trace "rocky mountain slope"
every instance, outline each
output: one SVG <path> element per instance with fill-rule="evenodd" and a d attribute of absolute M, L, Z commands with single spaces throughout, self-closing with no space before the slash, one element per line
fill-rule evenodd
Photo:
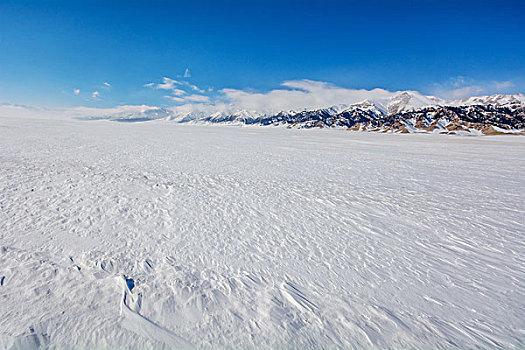
<path fill-rule="evenodd" d="M 498 106 L 494 105 L 450 106 L 432 106 L 389 114 L 383 113 L 371 106 L 354 106 L 340 113 L 330 114 L 326 110 L 308 111 L 292 114 L 281 113 L 274 116 L 260 118 L 245 124 L 278 125 L 285 125 L 289 127 L 308 128 L 316 127 L 325 128 L 344 128 L 356 131 L 395 132 L 406 133 L 423 132 L 487 134 L 523 133 L 525 126 L 525 104 Z"/>

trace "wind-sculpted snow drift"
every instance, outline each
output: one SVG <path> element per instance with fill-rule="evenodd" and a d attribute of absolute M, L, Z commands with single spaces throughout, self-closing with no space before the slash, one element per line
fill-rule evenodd
<path fill-rule="evenodd" d="M 173 123 L 159 120 L 146 123 L 119 123 L 10 116 L 0 118 L 0 349 L 54 348 L 59 349 L 263 348 L 294 349 L 346 348 L 437 349 L 523 349 L 525 345 L 524 323 L 525 307 L 525 181 L 524 177 L 525 137 L 479 137 L 351 133 L 340 130 L 289 130 L 282 128 L 247 128 Z"/>

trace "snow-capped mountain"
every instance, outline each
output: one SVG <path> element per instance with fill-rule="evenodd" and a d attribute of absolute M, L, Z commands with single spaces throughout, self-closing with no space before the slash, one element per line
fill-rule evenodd
<path fill-rule="evenodd" d="M 525 104 L 525 95 L 520 93 L 512 95 L 494 94 L 496 95 L 479 96 L 469 97 L 461 99 L 453 100 L 447 102 L 446 105 L 453 106 L 459 106 L 482 105 L 497 105 L 499 106 L 513 104 Z"/>
<path fill-rule="evenodd" d="M 431 106 L 442 105 L 446 104 L 444 100 L 433 96 L 425 96 L 415 91 L 404 91 L 395 93 L 389 100 L 386 106 L 387 114 L 394 114 L 399 113 L 404 111 L 413 110 L 420 108 Z"/>

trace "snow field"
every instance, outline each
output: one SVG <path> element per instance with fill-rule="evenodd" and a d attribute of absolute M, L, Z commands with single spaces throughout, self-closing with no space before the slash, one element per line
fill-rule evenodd
<path fill-rule="evenodd" d="M 282 128 L 182 125 L 161 121 L 137 123 L 92 122 L 1 117 L 0 128 L 0 348 L 27 348 L 45 346 L 53 348 L 456 348 L 523 348 L 525 344 L 525 177 L 525 139 L 518 137 L 471 137 L 432 135 L 390 135 L 359 133 L 336 130 L 290 130 Z"/>

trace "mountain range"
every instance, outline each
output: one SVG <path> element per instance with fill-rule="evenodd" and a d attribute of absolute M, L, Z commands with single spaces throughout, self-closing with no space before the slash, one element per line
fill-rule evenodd
<path fill-rule="evenodd" d="M 483 135 L 506 134 L 525 134 L 525 94 L 476 96 L 452 100 L 446 100 L 432 96 L 426 96 L 414 91 L 389 92 L 380 88 L 368 91 L 364 90 L 368 98 L 360 102 L 314 109 L 279 111 L 255 111 L 243 109 L 231 104 L 191 104 L 166 108 L 147 106 L 121 106 L 109 109 L 86 108 L 82 107 L 66 110 L 67 114 L 80 119 L 96 120 L 101 119 L 123 122 L 140 122 L 163 119 L 181 123 L 210 123 L 269 126 L 285 126 L 289 128 L 340 128 L 355 131 L 405 133 L 433 133 Z M 0 105 L 15 113 L 20 113 L 24 106 Z M 29 108 L 25 111 L 31 114 L 37 111 L 43 113 L 42 109 Z M 0 108 L 0 113 L 5 112 L 5 108 Z"/>

